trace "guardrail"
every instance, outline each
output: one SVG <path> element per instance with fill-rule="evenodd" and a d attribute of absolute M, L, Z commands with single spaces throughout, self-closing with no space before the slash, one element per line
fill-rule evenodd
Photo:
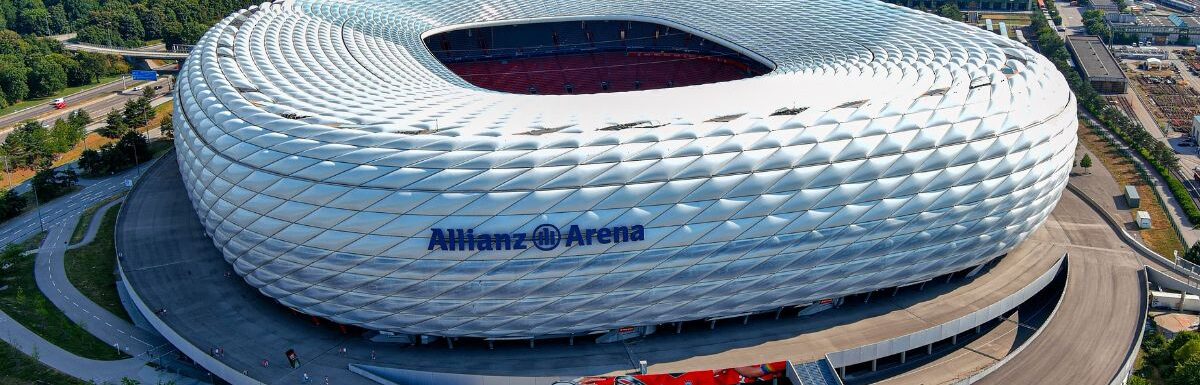
<path fill-rule="evenodd" d="M 947 339 L 997 318 L 1020 305 L 1047 286 L 1064 266 L 1067 257 L 1065 253 L 1051 268 L 1028 285 L 1014 293 L 988 306 L 945 323 L 922 330 L 875 343 L 835 352 L 827 353 L 826 356 L 831 365 L 838 368 L 871 361 L 901 353 Z"/>
<path fill-rule="evenodd" d="M 1043 333 L 1046 327 L 1040 327 L 1035 330 L 1033 334 L 1020 345 L 994 364 L 984 369 L 954 383 L 953 385 L 967 385 L 976 383 L 991 374 L 1016 357 Z M 1064 285 L 1064 290 L 1056 302 L 1051 312 L 1043 323 L 1043 325 L 1048 325 L 1056 316 L 1066 295 L 1067 285 Z M 1065 281 L 1069 282 L 1071 274 L 1067 264 L 1063 263 L 1066 273 Z"/>
<path fill-rule="evenodd" d="M 153 327 L 160 334 L 177 349 L 205 369 L 222 379 L 241 384 L 264 384 L 223 363 L 193 344 L 166 324 L 154 312 L 140 297 L 130 283 L 121 263 L 120 244 L 117 245 L 118 254 L 117 269 L 120 279 L 135 307 Z M 175 154 L 168 154 L 153 161 L 145 174 L 148 174 L 159 167 L 174 165 Z M 126 212 L 131 205 L 126 204 L 118 211 L 116 223 L 118 229 L 126 216 Z M 131 197 L 144 186 L 143 180 L 139 177 L 137 182 L 126 197 Z M 121 237 L 115 237 L 114 242 L 119 243 Z M 173 161 L 168 162 L 162 161 L 169 158 Z"/>
<path fill-rule="evenodd" d="M 1126 358 L 1121 370 L 1115 376 L 1109 385 L 1124 385 L 1131 375 L 1144 337 L 1149 303 L 1148 297 L 1149 293 L 1149 282 L 1147 270 L 1149 266 L 1144 266 L 1139 272 L 1139 279 L 1142 290 L 1140 312 L 1136 332 L 1136 336 L 1127 353 Z"/>
<path fill-rule="evenodd" d="M 1157 261 L 1163 266 L 1169 268 L 1177 273 L 1200 280 L 1200 275 L 1191 272 L 1179 266 L 1173 261 L 1160 255 L 1143 244 L 1125 231 L 1120 221 L 1116 219 L 1101 206 L 1091 198 L 1074 186 L 1068 183 L 1066 189 L 1079 198 L 1101 216 L 1106 222 L 1126 244 L 1130 246 L 1137 252 L 1142 255 Z"/>

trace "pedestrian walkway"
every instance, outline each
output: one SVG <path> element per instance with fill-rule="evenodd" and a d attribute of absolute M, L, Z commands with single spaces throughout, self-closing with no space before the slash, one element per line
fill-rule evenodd
<path fill-rule="evenodd" d="M 73 225 L 78 222 L 80 213 L 76 212 L 71 214 L 66 221 L 49 229 L 47 236 L 39 250 L 35 267 L 35 277 L 40 290 L 45 294 L 48 299 L 74 322 L 109 345 L 118 347 L 124 352 L 133 356 L 147 355 L 147 359 L 171 349 L 165 340 L 155 334 L 135 327 L 127 321 L 113 314 L 93 302 L 70 283 L 65 272 L 64 258 Z M 121 201 L 115 201 L 106 205 L 96 212 L 95 217 L 101 219 L 107 209 L 112 207 Z M 80 243 L 73 247 L 83 246 L 87 243 Z M 89 233 L 99 229 L 89 228 Z"/>
<path fill-rule="evenodd" d="M 82 358 L 64 350 L 43 339 L 14 320 L 5 313 L 0 310 L 0 338 L 9 344 L 28 355 L 37 359 L 44 364 L 66 374 L 87 381 L 93 381 L 97 383 L 118 382 L 122 377 L 135 376 L 140 367 L 145 366 L 146 361 L 135 358 L 116 361 L 101 361 Z"/>
<path fill-rule="evenodd" d="M 95 211 L 89 223 L 88 222 L 84 237 L 78 242 L 67 247 L 68 250 L 76 249 L 87 245 L 93 242 L 98 232 L 104 217 L 108 210 L 114 206 L 123 202 L 125 200 L 122 198 L 106 204 Z M 78 223 L 78 219 L 76 219 L 75 223 Z"/>
<path fill-rule="evenodd" d="M 1180 204 L 1171 193 L 1168 188 L 1165 179 L 1155 171 L 1151 165 L 1122 141 L 1118 139 L 1105 127 L 1102 132 L 1107 136 L 1114 139 L 1114 143 L 1123 151 L 1134 155 L 1130 159 L 1147 172 L 1153 183 L 1153 188 L 1166 204 L 1165 208 L 1167 212 L 1179 227 L 1180 234 L 1189 246 L 1200 240 L 1200 231 L 1192 227 L 1196 226 L 1189 221 Z M 1081 116 L 1090 123 L 1098 127 L 1103 127 L 1092 115 L 1081 111 Z M 1089 192 L 1089 196 L 1094 195 Z M 1170 258 L 1172 256 L 1164 256 Z"/>
<path fill-rule="evenodd" d="M 72 321 L 98 338 L 134 357 L 117 361 L 100 361 L 81 358 L 50 343 L 10 318 L 7 314 L 0 312 L 0 338 L 48 366 L 74 377 L 98 383 L 118 383 L 125 377 L 136 379 L 145 384 L 158 384 L 170 381 L 180 385 L 200 383 L 196 380 L 159 371 L 146 365 L 160 355 L 170 353 L 175 349 L 158 335 L 138 328 L 97 305 L 71 285 L 65 274 L 64 256 L 66 249 L 85 246 L 95 239 L 105 212 L 123 201 L 118 199 L 99 208 L 90 223 L 84 240 L 74 245 L 67 246 L 74 225 L 79 221 L 82 210 L 78 209 L 68 214 L 64 220 L 50 225 L 46 238 L 38 251 L 35 266 L 35 277 L 40 290 Z"/>

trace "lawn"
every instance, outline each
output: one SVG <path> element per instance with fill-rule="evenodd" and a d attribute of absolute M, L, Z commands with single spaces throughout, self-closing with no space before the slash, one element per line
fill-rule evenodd
<path fill-rule="evenodd" d="M 39 336 L 67 351 L 82 357 L 99 360 L 119 360 L 127 357 L 74 323 L 64 314 L 38 289 L 34 276 L 35 255 L 30 255 L 20 260 L 13 266 L 6 270 L 0 280 L 3 284 L 9 286 L 0 292 L 0 309 Z M 23 243 L 27 251 L 36 248 L 46 236 L 44 232 Z"/>
<path fill-rule="evenodd" d="M 121 205 L 116 205 L 105 211 L 98 233 L 92 243 L 76 249 L 66 251 L 64 262 L 67 277 L 77 289 L 98 305 L 115 315 L 128 321 L 133 322 L 122 305 L 117 291 L 115 270 L 116 266 L 116 259 L 114 241 L 114 231 L 117 214 Z"/>
<path fill-rule="evenodd" d="M 0 385 L 54 384 L 73 385 L 84 385 L 88 383 L 66 375 L 46 366 L 6 343 L 0 341 Z"/>
<path fill-rule="evenodd" d="M 79 222 L 76 224 L 69 244 L 73 245 L 82 241 L 86 234 L 89 226 L 97 210 L 101 207 L 123 197 L 124 193 L 112 196 L 88 208 L 81 214 Z"/>
<path fill-rule="evenodd" d="M 1084 124 L 1080 124 L 1078 134 L 1081 143 L 1091 152 L 1096 155 L 1101 164 L 1113 175 L 1119 186 L 1132 185 L 1137 189 L 1139 195 L 1143 198 L 1139 210 L 1146 211 L 1150 214 L 1152 223 L 1159 224 L 1168 224 L 1171 220 L 1160 201 L 1150 197 L 1157 197 L 1157 191 L 1140 177 L 1132 161 L 1122 156 L 1117 148 L 1110 144 Z M 1163 225 L 1157 225 L 1150 229 L 1137 231 L 1147 246 L 1161 255 L 1170 257 L 1175 250 L 1187 250 L 1183 242 L 1171 226 Z M 1136 218 L 1130 217 L 1128 221 L 1136 221 Z"/>
<path fill-rule="evenodd" d="M 101 86 L 120 79 L 122 76 L 111 76 L 102 78 L 95 83 L 87 85 L 67 88 L 48 97 L 27 100 L 11 105 L 8 107 L 0 109 L 0 116 L 6 115 L 30 107 L 42 104 L 49 104 L 53 99 L 57 98 L 66 97 L 72 94 L 84 91 Z"/>

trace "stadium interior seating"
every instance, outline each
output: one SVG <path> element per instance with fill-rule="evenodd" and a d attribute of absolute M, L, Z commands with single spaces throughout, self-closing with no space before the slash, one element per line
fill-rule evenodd
<path fill-rule="evenodd" d="M 433 54 L 454 73 L 478 87 L 508 93 L 558 95 L 565 94 L 585 94 L 667 88 L 728 81 L 761 75 L 770 72 L 770 68 L 732 49 L 681 30 L 648 22 L 588 20 L 522 24 L 455 30 L 429 36 L 424 41 Z"/>

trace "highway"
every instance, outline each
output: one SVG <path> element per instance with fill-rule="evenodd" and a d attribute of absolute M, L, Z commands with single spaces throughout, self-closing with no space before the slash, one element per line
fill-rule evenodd
<path fill-rule="evenodd" d="M 103 122 L 105 115 L 111 111 L 122 108 L 127 101 L 135 99 L 141 96 L 141 91 L 132 91 L 133 87 L 159 86 L 163 88 L 157 91 L 161 95 L 167 93 L 170 88 L 171 78 L 160 77 L 157 82 L 126 81 L 123 88 L 123 82 L 119 80 L 85 91 L 71 95 L 65 98 L 69 108 L 56 110 L 47 103 L 0 117 L 0 141 L 7 137 L 10 131 L 23 122 L 29 120 L 36 120 L 48 125 L 58 118 L 64 118 L 71 112 L 82 109 L 88 112 L 94 122 Z"/>

